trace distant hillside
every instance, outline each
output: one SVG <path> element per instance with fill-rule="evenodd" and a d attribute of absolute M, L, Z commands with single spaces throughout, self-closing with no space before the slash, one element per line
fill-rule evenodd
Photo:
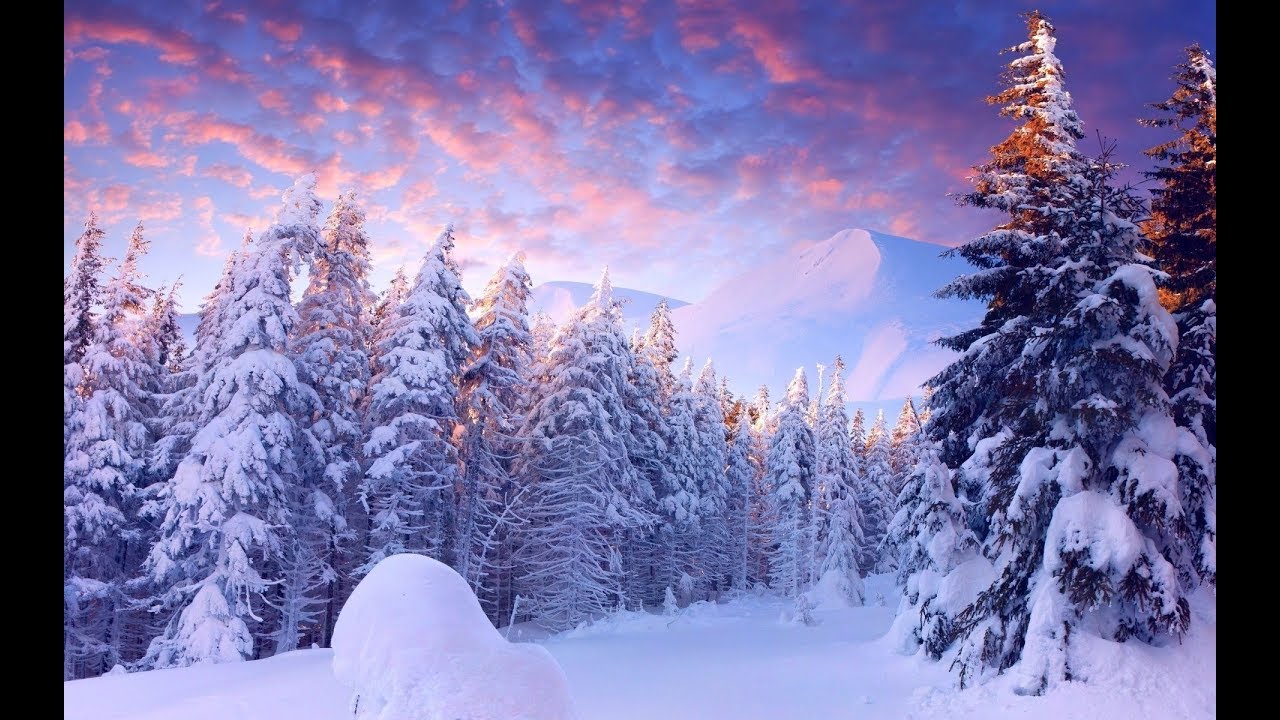
<path fill-rule="evenodd" d="M 932 293 L 969 268 L 962 260 L 941 257 L 941 246 L 865 230 L 850 228 L 819 242 L 794 247 L 784 254 L 727 279 L 702 300 L 673 312 L 678 347 L 700 364 L 709 355 L 738 392 L 751 393 L 761 384 L 768 384 L 773 399 L 779 399 L 797 366 L 807 367 L 811 392 L 817 389 L 815 362 L 830 366 L 838 353 L 845 359 L 850 400 L 870 405 L 892 407 L 909 394 L 919 395 L 921 383 L 952 360 L 956 354 L 933 345 L 932 340 L 968 326 L 982 316 L 982 303 L 935 299 Z"/>
<path fill-rule="evenodd" d="M 588 283 L 564 281 L 553 281 L 540 284 L 534 288 L 530 311 L 531 315 L 540 311 L 546 313 L 559 323 L 567 318 L 572 310 L 586 303 L 593 290 L 593 285 Z M 629 326 L 646 327 L 653 310 L 662 299 L 661 295 L 615 286 L 613 290 L 614 298 L 622 304 L 624 323 Z M 690 304 L 685 301 L 667 297 L 669 307 L 674 310 Z"/>

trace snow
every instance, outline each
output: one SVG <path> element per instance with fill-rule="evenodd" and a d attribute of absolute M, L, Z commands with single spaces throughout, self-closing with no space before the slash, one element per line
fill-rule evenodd
<path fill-rule="evenodd" d="M 353 690 L 352 707 L 358 720 L 571 720 L 575 717 L 563 672 L 543 648 L 535 645 L 509 643 L 492 627 L 464 579 L 446 565 L 422 555 L 398 554 L 382 559 L 358 585 L 340 613 L 333 637 L 333 674 L 337 681 Z"/>
<path fill-rule="evenodd" d="M 783 626 L 777 618 L 795 603 L 770 594 L 747 594 L 724 604 L 696 603 L 672 616 L 629 612 L 540 642 L 563 667 L 581 720 L 650 720 L 654 718 L 714 720 L 777 720 L 781 718 L 822 718 L 832 720 L 1000 720 L 1007 717 L 1052 720 L 1123 718 L 1130 720 L 1197 720 L 1216 717 L 1216 600 L 1206 592 L 1192 597 L 1193 622 L 1182 643 L 1162 648 L 1081 637 L 1072 654 L 1086 653 L 1092 669 L 1089 683 L 1062 683 L 1043 697 L 1016 695 L 1016 677 L 1006 675 L 972 689 L 958 692 L 946 658 L 936 664 L 919 656 L 903 657 L 883 637 L 899 601 L 889 575 L 865 577 L 868 606 L 813 612 L 818 626 Z M 65 719 L 74 720 L 350 720 L 349 691 L 332 676 L 333 650 L 295 651 L 266 660 L 101 677 L 64 683 Z M 875 597 L 885 596 L 886 606 L 876 605 Z"/>

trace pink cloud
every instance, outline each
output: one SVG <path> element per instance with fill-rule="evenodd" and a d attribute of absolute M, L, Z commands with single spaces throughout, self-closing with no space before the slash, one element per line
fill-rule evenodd
<path fill-rule="evenodd" d="M 367 117 L 378 117 L 384 112 L 384 105 L 374 100 L 366 98 L 363 98 L 353 103 L 351 106 L 355 111 Z"/>
<path fill-rule="evenodd" d="M 128 164 L 136 167 L 145 168 L 161 168 L 166 167 L 170 164 L 170 160 L 162 155 L 148 150 L 141 150 L 134 152 L 125 154 L 124 161 Z"/>
<path fill-rule="evenodd" d="M 313 99 L 316 106 L 320 111 L 331 113 L 343 112 L 349 109 L 350 105 L 343 99 L 324 91 L 320 91 L 315 94 Z"/>
<path fill-rule="evenodd" d="M 175 138 L 187 146 L 199 145 L 215 142 L 223 142 L 233 146 L 241 156 L 270 171 L 296 175 L 311 169 L 315 163 L 306 153 L 275 137 L 259 133 L 249 126 L 220 119 L 210 115 L 194 115 L 190 113 L 173 113 L 162 120 L 173 129 L 166 139 Z"/>
<path fill-rule="evenodd" d="M 286 113 L 289 109 L 289 105 L 283 92 L 278 89 L 272 89 L 260 93 L 257 97 L 259 103 L 263 108 L 276 111 L 282 113 Z"/>
<path fill-rule="evenodd" d="M 294 44 L 301 36 L 302 32 L 302 28 L 301 24 L 294 22 L 287 22 L 268 19 L 263 22 L 263 29 L 279 41 L 286 44 Z"/>
<path fill-rule="evenodd" d="M 203 234 L 195 249 L 197 254 L 209 257 L 219 257 L 223 254 L 221 246 L 222 241 L 213 226 L 215 207 L 212 199 L 208 196 L 200 196 L 195 198 L 194 202 L 197 212 L 198 223 Z"/>
<path fill-rule="evenodd" d="M 235 61 L 216 47 L 201 44 L 186 32 L 170 28 L 157 28 L 111 19 L 90 20 L 72 16 L 64 19 L 64 44 L 72 46 L 87 42 L 102 42 L 114 44 L 136 44 L 156 49 L 162 62 L 186 66 L 200 66 L 207 75 L 225 81 L 242 83 L 247 81 L 249 76 L 242 72 Z"/>
<path fill-rule="evenodd" d="M 204 175 L 217 179 L 239 188 L 248 188 L 252 183 L 253 177 L 251 173 L 243 168 L 222 163 L 214 163 L 205 168 Z"/>
<path fill-rule="evenodd" d="M 373 192 L 394 187 L 400 183 L 408 168 L 407 163 L 362 173 L 359 177 L 361 186 L 368 192 Z"/>

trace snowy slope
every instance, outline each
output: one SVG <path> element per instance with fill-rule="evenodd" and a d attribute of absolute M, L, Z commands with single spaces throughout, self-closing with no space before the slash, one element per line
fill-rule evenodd
<path fill-rule="evenodd" d="M 530 305 L 530 314 L 545 312 L 557 322 L 562 322 L 567 319 L 574 309 L 586 303 L 593 291 L 593 286 L 587 283 L 564 281 L 552 281 L 539 284 L 534 289 Z M 652 311 L 664 297 L 643 291 L 613 286 L 613 297 L 622 304 L 624 320 L 628 333 L 632 327 L 647 327 Z M 674 309 L 689 305 L 684 301 L 667 297 L 669 307 Z"/>
<path fill-rule="evenodd" d="M 1068 683 L 1044 697 L 1015 696 L 1001 677 L 985 686 L 957 693 L 945 664 L 896 655 L 880 636 L 887 628 L 897 601 L 889 575 L 867 577 L 868 607 L 816 612 L 817 627 L 785 626 L 778 618 L 788 604 L 768 595 L 746 597 L 725 605 L 695 604 L 674 617 L 631 613 L 551 638 L 542 643 L 563 667 L 582 720 L 775 720 L 800 719 L 898 720 L 1035 718 L 1039 720 L 1122 718 L 1129 720 L 1198 720 L 1216 717 L 1215 599 L 1203 593 L 1193 599 L 1193 628 L 1181 644 L 1158 650 L 1138 643 L 1110 643 L 1093 658 L 1101 665 L 1090 684 Z M 330 650 L 304 650 L 260 661 L 103 677 L 64 683 L 64 718 L 72 720 L 349 720 L 349 694 L 332 676 Z"/>
<path fill-rule="evenodd" d="M 968 326 L 982 316 L 982 303 L 933 298 L 932 293 L 970 268 L 960 259 L 939 257 L 946 248 L 866 230 L 844 230 L 825 240 L 795 247 L 779 257 L 727 279 L 702 300 L 674 312 L 678 346 L 698 363 L 710 355 L 739 392 L 751 392 L 763 382 L 770 385 L 771 397 L 779 398 L 796 367 L 807 366 L 811 391 L 817 388 L 815 363 L 830 364 L 838 353 L 846 363 L 849 398 L 856 403 L 891 406 L 894 413 L 906 394 L 919 394 L 920 384 L 956 356 L 932 344 L 932 340 Z"/>
<path fill-rule="evenodd" d="M 587 283 L 564 281 L 552 281 L 537 285 L 533 290 L 529 306 L 530 314 L 545 312 L 558 322 L 566 320 L 574 309 L 585 303 L 593 291 L 593 286 Z M 631 327 L 647 327 L 651 313 L 663 296 L 642 291 L 614 286 L 613 296 L 621 302 L 625 321 L 629 332 Z M 198 312 L 179 315 L 179 324 L 188 342 L 192 344 L 199 319 Z M 689 304 L 682 300 L 667 297 L 668 304 L 673 310 Z"/>
<path fill-rule="evenodd" d="M 727 374 L 735 392 L 752 395 L 760 384 L 769 384 L 772 398 L 780 399 L 796 367 L 808 367 L 811 392 L 817 385 L 815 363 L 830 364 L 838 353 L 846 360 L 848 394 L 853 403 L 872 410 L 883 407 L 892 419 L 906 394 L 918 395 L 920 384 L 956 356 L 932 343 L 935 338 L 974 325 L 985 308 L 980 302 L 936 299 L 932 293 L 956 277 L 973 269 L 960 259 L 940 257 L 943 247 L 871 231 L 850 229 L 821 241 L 800 245 L 725 280 L 705 298 L 693 303 L 670 298 L 679 349 L 694 359 L 696 367 L 711 356 L 721 374 Z M 530 305 L 531 313 L 544 311 L 560 322 L 589 298 L 593 287 L 588 283 L 553 281 L 536 285 Z M 626 328 L 647 326 L 651 312 L 663 296 L 639 290 L 615 287 L 614 296 L 622 301 Z M 198 317 L 191 313 L 180 318 L 190 342 Z"/>

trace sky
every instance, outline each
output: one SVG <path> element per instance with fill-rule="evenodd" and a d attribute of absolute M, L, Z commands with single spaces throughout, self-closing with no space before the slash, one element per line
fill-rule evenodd
<path fill-rule="evenodd" d="M 1067 87 L 1090 136 L 1081 147 L 1096 150 L 1095 130 L 1118 141 L 1119 156 L 1135 172 L 1149 166 L 1140 151 L 1166 139 L 1167 132 L 1137 126 L 1146 104 L 1167 98 L 1183 47 L 1197 41 L 1216 56 L 1213 1 L 1091 0 L 1025 2 L 797 0 L 497 0 L 489 2 L 234 2 L 92 2 L 64 4 L 64 264 L 90 210 L 97 212 L 108 234 L 105 251 L 118 258 L 139 219 L 153 247 L 143 266 L 154 286 L 183 277 L 183 310 L 194 312 L 246 230 L 265 231 L 294 176 L 314 171 L 327 211 L 339 190 L 354 189 L 367 209 L 376 290 L 404 263 L 411 272 L 446 221 L 455 223 L 465 286 L 475 295 L 498 262 L 523 249 L 533 281 L 594 281 L 607 263 L 615 284 L 694 302 L 746 267 L 846 228 L 868 228 L 944 246 L 962 244 L 998 220 L 981 211 L 956 206 L 947 194 L 966 190 L 966 175 L 1014 126 L 983 99 L 1000 89 L 1001 49 L 1026 39 L 1021 11 L 1037 6 L 1055 23 Z"/>

